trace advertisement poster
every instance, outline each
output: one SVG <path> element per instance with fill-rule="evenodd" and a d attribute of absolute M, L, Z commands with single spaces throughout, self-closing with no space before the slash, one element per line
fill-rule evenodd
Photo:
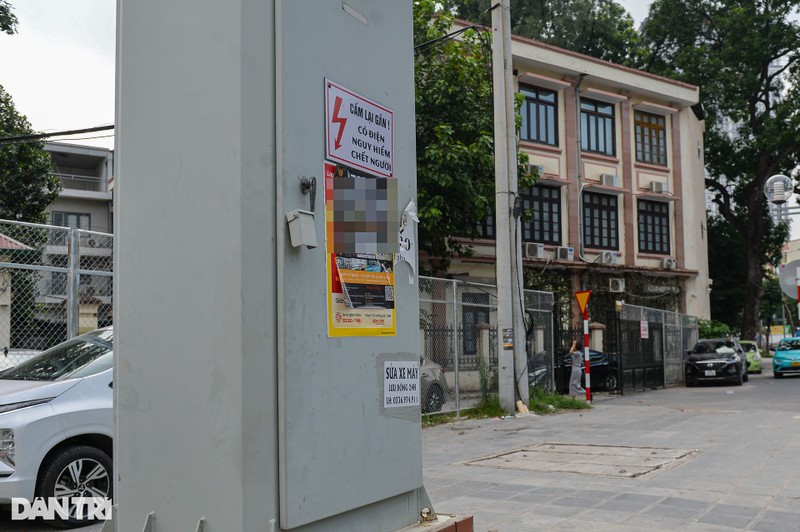
<path fill-rule="evenodd" d="M 372 236 L 364 229 L 371 224 L 341 224 L 337 221 L 344 211 L 349 212 L 348 218 L 356 219 L 370 210 L 368 203 L 375 201 L 376 196 L 372 194 L 357 202 L 357 209 L 351 198 L 336 202 L 337 179 L 351 189 L 369 189 L 374 187 L 350 187 L 349 180 L 390 180 L 379 178 L 352 175 L 336 165 L 325 162 L 324 166 L 327 267 L 328 331 L 329 337 L 362 336 L 396 336 L 394 257 L 393 253 L 377 252 L 358 252 L 364 249 L 373 250 L 376 242 L 386 243 L 388 232 L 384 230 Z M 397 238 L 397 230 L 392 237 Z M 372 204 L 372 210 L 378 210 Z"/>
<path fill-rule="evenodd" d="M 396 334 L 394 285 L 394 275 L 392 269 L 393 258 L 391 254 L 337 254 L 329 253 L 328 276 L 329 336 L 383 336 Z"/>

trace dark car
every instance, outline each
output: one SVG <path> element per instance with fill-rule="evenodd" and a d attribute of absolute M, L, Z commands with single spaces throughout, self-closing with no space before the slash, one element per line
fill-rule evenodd
<path fill-rule="evenodd" d="M 599 351 L 590 349 L 590 380 L 593 390 L 604 390 L 609 391 L 617 389 L 619 372 L 616 358 Z M 561 362 L 554 365 L 554 377 L 557 390 L 565 394 L 568 390 L 571 373 L 571 361 L 567 351 L 562 351 L 556 362 Z M 541 362 L 543 351 L 529 358 L 529 386 L 539 385 L 544 386 L 547 381 L 546 366 Z M 585 385 L 585 375 L 584 366 L 582 366 L 582 385 Z"/>
<path fill-rule="evenodd" d="M 447 402 L 448 388 L 444 373 L 445 369 L 434 362 L 420 356 L 420 389 L 421 409 L 422 413 L 433 413 L 441 411 L 443 404 Z"/>
<path fill-rule="evenodd" d="M 749 380 L 747 372 L 747 363 L 744 352 L 735 339 L 728 338 L 700 339 L 688 354 L 685 364 L 685 380 L 687 387 L 704 382 L 728 382 L 739 385 Z"/>

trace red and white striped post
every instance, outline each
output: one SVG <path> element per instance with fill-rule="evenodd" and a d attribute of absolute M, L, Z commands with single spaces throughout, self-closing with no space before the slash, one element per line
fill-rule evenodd
<path fill-rule="evenodd" d="M 586 401 L 592 402 L 590 378 L 590 361 L 589 338 L 589 319 L 587 305 L 591 291 L 586 290 L 584 291 L 576 292 L 575 295 L 581 310 L 583 317 L 584 345 L 585 380 Z M 800 292 L 800 283 L 797 288 Z"/>
<path fill-rule="evenodd" d="M 583 316 L 584 340 L 584 350 L 585 372 L 585 382 L 586 400 L 591 402 L 592 398 L 591 394 L 590 373 L 590 361 L 589 338 L 589 324 L 588 311 L 584 309 Z"/>

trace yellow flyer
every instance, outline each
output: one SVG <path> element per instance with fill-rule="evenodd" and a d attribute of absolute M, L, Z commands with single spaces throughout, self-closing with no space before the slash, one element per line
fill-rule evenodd
<path fill-rule="evenodd" d="M 395 287 L 392 254 L 338 254 L 328 253 L 328 329 L 330 337 L 353 336 L 394 336 L 396 332 L 395 309 Z"/>

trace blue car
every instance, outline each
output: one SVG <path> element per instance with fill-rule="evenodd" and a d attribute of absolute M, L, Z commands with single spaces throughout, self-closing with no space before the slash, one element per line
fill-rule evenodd
<path fill-rule="evenodd" d="M 800 337 L 783 338 L 778 344 L 773 359 L 773 374 L 775 378 L 780 378 L 788 374 L 800 374 Z"/>

